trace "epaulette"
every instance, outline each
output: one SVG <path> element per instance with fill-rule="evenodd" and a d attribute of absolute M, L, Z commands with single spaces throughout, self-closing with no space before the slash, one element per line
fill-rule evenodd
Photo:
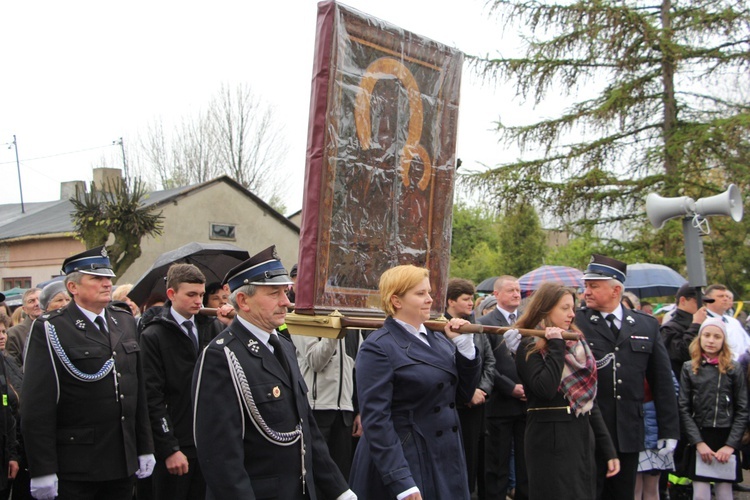
<path fill-rule="evenodd" d="M 132 311 L 126 302 L 118 301 L 111 301 L 106 307 L 113 311 L 126 312 L 132 316 Z"/>
<path fill-rule="evenodd" d="M 632 313 L 636 315 L 638 315 L 645 318 L 649 318 L 651 320 L 658 321 L 655 317 L 649 314 L 643 312 L 639 310 L 625 310 L 629 313 Z"/>
<path fill-rule="evenodd" d="M 64 308 L 62 308 L 52 311 L 46 312 L 39 316 L 38 320 L 46 321 L 50 320 L 62 314 Z"/>
<path fill-rule="evenodd" d="M 221 349 L 232 341 L 236 340 L 236 336 L 228 329 L 223 330 L 217 337 L 212 340 L 208 347 L 213 347 Z"/>

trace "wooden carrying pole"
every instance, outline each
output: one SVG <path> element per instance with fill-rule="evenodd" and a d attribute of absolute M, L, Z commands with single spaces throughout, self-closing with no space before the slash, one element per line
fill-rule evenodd
<path fill-rule="evenodd" d="M 332 338 L 340 338 L 344 336 L 346 329 L 367 329 L 374 330 L 382 327 L 384 320 L 380 318 L 369 318 L 349 317 L 342 315 L 337 311 L 328 315 L 301 315 L 293 313 L 287 314 L 286 323 L 290 333 L 297 335 L 302 335 Z M 501 335 L 514 328 L 493 326 L 477 324 L 467 324 L 458 329 L 458 333 L 491 334 Z M 443 331 L 447 322 L 443 320 L 428 320 L 423 324 L 429 329 L 435 331 Z M 516 329 L 524 337 L 532 336 L 541 337 L 545 336 L 544 330 L 530 329 Z M 562 338 L 566 340 L 579 340 L 579 334 L 574 332 L 565 332 Z M 204 308 L 200 313 L 209 316 L 216 316 L 216 309 Z"/>

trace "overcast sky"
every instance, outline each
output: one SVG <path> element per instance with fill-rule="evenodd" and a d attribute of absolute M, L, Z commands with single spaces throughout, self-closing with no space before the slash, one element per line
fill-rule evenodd
<path fill-rule="evenodd" d="M 102 157 L 120 152 L 111 143 L 122 136 L 128 149 L 152 120 L 176 121 L 204 106 L 222 83 L 249 83 L 256 93 L 275 108 L 277 121 L 283 124 L 289 152 L 279 174 L 291 180 L 285 193 L 287 214 L 301 208 L 317 3 L 311 0 L 257 2 L 220 0 L 209 2 L 141 0 L 126 2 L 75 2 L 41 1 L 5 2 L 0 20 L 3 71 L 0 80 L 0 144 L 9 143 L 17 135 L 24 202 L 59 199 L 59 182 L 92 179 L 91 167 Z M 489 20 L 482 0 L 348 0 L 346 4 L 408 30 L 470 53 L 491 53 L 512 42 L 495 21 Z M 484 88 L 465 68 L 462 84 L 457 156 L 463 160 L 464 168 L 478 168 L 479 163 L 494 164 L 514 157 L 499 146 L 491 123 L 500 117 L 512 121 L 524 113 L 518 103 L 511 102 L 512 91 Z M 6 145 L 0 148 L 0 203 L 20 202 L 14 150 Z"/>

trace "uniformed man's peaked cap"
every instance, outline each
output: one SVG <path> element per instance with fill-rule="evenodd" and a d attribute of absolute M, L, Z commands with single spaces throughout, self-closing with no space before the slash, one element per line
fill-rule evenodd
<path fill-rule="evenodd" d="M 292 285 L 293 283 L 286 270 L 281 263 L 275 250 L 275 246 L 271 246 L 255 255 L 250 258 L 229 271 L 221 284 L 228 284 L 231 292 L 244 285 Z"/>
<path fill-rule="evenodd" d="M 67 275 L 73 272 L 79 272 L 91 275 L 107 277 L 115 277 L 105 246 L 100 246 L 85 251 L 70 257 L 63 262 L 62 273 Z"/>
<path fill-rule="evenodd" d="M 627 264 L 616 259 L 597 254 L 593 254 L 583 277 L 584 280 L 603 280 L 614 279 L 622 283 L 626 281 Z"/>

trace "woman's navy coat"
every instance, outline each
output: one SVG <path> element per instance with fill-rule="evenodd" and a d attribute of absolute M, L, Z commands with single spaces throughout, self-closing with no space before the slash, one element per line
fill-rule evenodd
<path fill-rule="evenodd" d="M 481 376 L 481 359 L 477 353 L 475 360 L 468 360 L 457 351 L 453 343 L 440 332 L 426 331 L 430 347 L 403 329 L 393 318 L 387 318 L 382 329 L 372 332 L 362 345 L 356 360 L 356 381 L 364 434 L 357 447 L 350 480 L 351 486 L 360 499 L 380 500 L 395 497 L 400 493 L 414 486 L 418 487 L 423 498 L 432 500 L 443 499 L 457 500 L 469 499 L 468 482 L 459 421 L 455 405 L 469 401 Z"/>

